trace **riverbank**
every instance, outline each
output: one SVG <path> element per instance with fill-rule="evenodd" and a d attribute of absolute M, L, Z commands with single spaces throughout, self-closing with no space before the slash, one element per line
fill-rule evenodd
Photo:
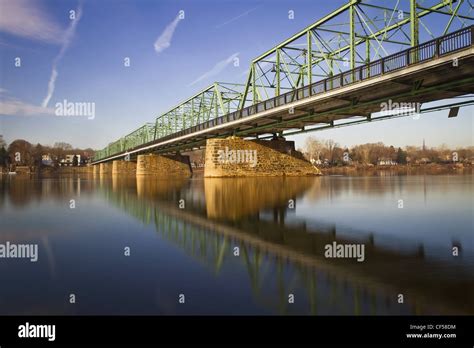
<path fill-rule="evenodd" d="M 56 167 L 44 166 L 39 168 L 34 166 L 30 167 L 25 166 L 23 167 L 17 167 L 15 173 L 18 175 L 35 175 L 39 174 L 40 176 L 44 176 L 68 174 L 89 174 L 93 173 L 93 166 L 63 167 Z M 8 169 L 4 167 L 0 167 L 0 174 L 9 174 Z"/>
<path fill-rule="evenodd" d="M 320 169 L 324 175 L 343 175 L 358 176 L 362 175 L 366 176 L 383 175 L 412 175 L 427 174 L 431 175 L 448 174 L 472 174 L 473 166 L 460 164 L 454 164 L 433 164 L 411 165 L 381 166 L 351 166 L 323 167 Z"/>

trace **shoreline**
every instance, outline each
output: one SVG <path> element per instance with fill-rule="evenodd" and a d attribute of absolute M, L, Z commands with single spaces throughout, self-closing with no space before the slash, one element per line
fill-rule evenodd
<path fill-rule="evenodd" d="M 328 175 L 366 176 L 371 176 L 383 174 L 386 175 L 416 175 L 423 174 L 434 175 L 451 174 L 458 175 L 473 174 L 474 166 L 458 163 L 456 164 L 450 163 L 448 164 L 434 164 L 402 165 L 389 166 L 383 165 L 376 165 L 370 166 L 356 165 L 325 167 L 319 167 L 323 176 Z M 45 167 L 38 169 L 32 167 L 33 171 L 24 171 L 16 172 L 15 176 L 33 175 L 43 177 L 47 177 L 59 175 L 82 174 L 92 174 L 92 167 L 88 166 L 83 166 L 79 167 L 61 167 L 57 168 Z M 193 171 L 193 178 L 203 177 L 204 172 L 204 168 L 195 168 Z M 9 175 L 5 168 L 0 168 L 0 174 Z"/>
<path fill-rule="evenodd" d="M 353 176 L 362 175 L 366 176 L 377 175 L 383 173 L 390 175 L 413 175 L 426 174 L 430 175 L 451 174 L 473 174 L 473 166 L 469 165 L 457 164 L 450 163 L 448 164 L 434 164 L 404 165 L 386 166 L 382 165 L 366 166 L 347 166 L 325 167 L 321 167 L 320 169 L 323 175 L 349 175 Z"/>

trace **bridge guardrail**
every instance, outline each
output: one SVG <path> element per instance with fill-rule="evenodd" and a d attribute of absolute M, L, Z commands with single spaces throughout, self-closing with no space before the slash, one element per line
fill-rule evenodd
<path fill-rule="evenodd" d="M 248 117 L 257 113 L 285 105 L 295 101 L 303 99 L 352 84 L 376 77 L 402 69 L 412 65 L 428 61 L 469 47 L 474 44 L 474 25 L 470 26 L 418 45 L 355 68 L 293 90 L 272 98 L 268 99 L 233 112 L 174 133 L 165 136 L 158 139 L 154 139 L 150 144 L 158 140 L 165 141 L 174 138 L 206 129 L 232 121 Z M 109 152 L 106 157 L 113 156 Z"/>

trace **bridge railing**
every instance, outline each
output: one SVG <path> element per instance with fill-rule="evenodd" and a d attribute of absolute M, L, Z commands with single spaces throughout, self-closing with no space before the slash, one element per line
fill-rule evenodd
<path fill-rule="evenodd" d="M 285 105 L 290 103 L 352 84 L 360 82 L 431 60 L 464 49 L 473 45 L 474 41 L 474 25 L 467 27 L 432 40 L 355 68 L 302 87 L 233 112 L 213 119 L 152 141 L 150 143 L 156 142 L 157 140 L 164 141 L 210 128 L 219 125 L 251 116 L 257 113 Z M 114 154 L 106 153 L 107 157 Z"/>

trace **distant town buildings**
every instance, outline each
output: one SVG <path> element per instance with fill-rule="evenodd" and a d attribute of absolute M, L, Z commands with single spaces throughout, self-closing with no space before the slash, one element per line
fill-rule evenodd
<path fill-rule="evenodd" d="M 58 165 L 61 166 L 76 166 L 81 165 L 81 155 L 77 154 L 67 154 L 64 159 L 59 160 Z"/>
<path fill-rule="evenodd" d="M 397 162 L 392 159 L 388 158 L 382 158 L 377 161 L 377 165 L 382 166 L 394 166 L 398 164 Z"/>

